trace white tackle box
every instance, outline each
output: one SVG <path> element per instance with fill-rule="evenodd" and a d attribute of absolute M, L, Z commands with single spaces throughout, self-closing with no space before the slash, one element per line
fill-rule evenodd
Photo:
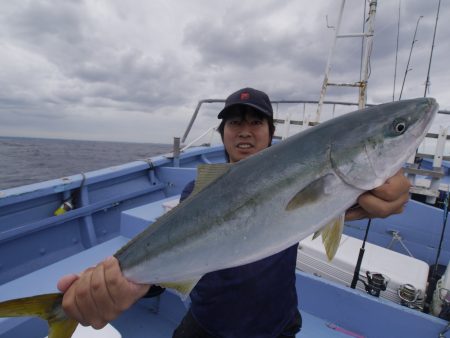
<path fill-rule="evenodd" d="M 426 262 L 410 257 L 370 243 L 366 242 L 364 257 L 362 261 L 360 273 L 360 278 L 367 282 L 366 271 L 373 273 L 380 273 L 387 277 L 388 282 L 386 291 L 381 291 L 380 296 L 384 298 L 400 304 L 401 300 L 398 294 L 399 288 L 404 285 L 409 284 L 416 289 L 418 297 L 418 301 L 423 300 L 427 285 L 429 267 Z M 312 235 L 300 242 L 298 251 L 297 264 L 297 268 L 301 270 L 345 285 L 350 286 L 352 281 L 355 267 L 362 244 L 362 240 L 343 235 L 335 258 L 330 262 L 326 256 L 321 236 L 312 241 Z M 355 288 L 362 290 L 366 290 L 364 285 L 360 280 Z"/>

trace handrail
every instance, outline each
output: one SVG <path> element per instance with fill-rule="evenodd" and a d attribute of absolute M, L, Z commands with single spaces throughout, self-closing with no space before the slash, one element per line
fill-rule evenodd
<path fill-rule="evenodd" d="M 216 130 L 216 127 L 210 127 L 208 130 L 192 141 L 188 144 L 183 147 L 180 151 L 180 152 L 184 152 L 185 150 L 189 148 L 195 143 L 209 133 Z"/>
<path fill-rule="evenodd" d="M 225 99 L 204 99 L 199 101 L 181 140 L 181 144 L 185 142 L 199 113 L 201 106 L 206 103 L 225 103 Z M 271 100 L 272 105 L 285 104 L 317 104 L 320 102 L 317 100 Z M 341 106 L 358 106 L 358 103 L 341 101 L 325 101 L 322 103 L 326 105 Z M 215 126 L 209 128 L 206 132 L 192 141 L 187 145 L 186 144 L 180 151 L 184 151 L 189 148 L 195 143 L 216 128 Z M 299 120 L 290 120 L 289 124 L 303 125 L 303 121 Z M 450 111 L 446 110 L 440 110 L 437 114 L 450 115 Z M 425 137 L 432 138 L 437 138 L 438 135 L 434 133 L 428 133 Z M 318 124 L 318 122 L 312 122 L 308 121 L 308 125 L 311 126 Z M 283 123 L 284 125 L 284 120 L 280 119 L 274 119 L 278 123 Z M 373 106 L 376 104 L 366 104 L 367 107 Z M 450 135 L 446 137 L 450 140 Z"/>
<path fill-rule="evenodd" d="M 193 114 L 186 130 L 181 140 L 181 143 L 184 143 L 191 129 L 194 122 L 197 117 L 199 110 L 203 103 L 216 103 L 225 102 L 225 100 L 221 99 L 204 99 L 206 100 L 201 100 L 199 101 L 195 110 Z"/>
<path fill-rule="evenodd" d="M 205 103 L 225 103 L 225 99 L 205 99 L 199 101 L 182 138 L 181 143 L 185 142 L 188 136 L 197 117 L 201 107 Z M 271 100 L 271 104 L 318 104 L 318 100 Z M 358 106 L 358 103 L 347 102 L 335 101 L 325 101 L 322 103 L 329 105 L 357 106 Z M 371 104 L 367 104 L 367 106 L 372 106 Z"/>

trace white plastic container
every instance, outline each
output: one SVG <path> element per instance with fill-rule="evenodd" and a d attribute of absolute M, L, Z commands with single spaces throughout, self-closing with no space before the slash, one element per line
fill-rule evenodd
<path fill-rule="evenodd" d="M 380 273 L 388 278 L 387 289 L 380 292 L 380 297 L 390 300 L 401 305 L 402 301 L 398 294 L 399 289 L 404 285 L 409 284 L 417 290 L 421 301 L 425 298 L 429 268 L 428 263 L 390 250 L 370 243 L 366 243 L 364 257 L 362 261 L 360 273 L 360 278 L 367 282 L 366 272 L 375 273 Z M 342 235 L 341 243 L 333 260 L 330 262 L 326 256 L 322 241 L 320 237 L 313 241 L 311 236 L 300 242 L 297 260 L 297 268 L 301 270 L 345 285 L 350 286 L 352 281 L 355 267 L 363 241 L 346 235 Z M 356 289 L 365 290 L 365 285 L 359 280 Z"/>
<path fill-rule="evenodd" d="M 446 270 L 442 277 L 438 281 L 433 295 L 431 307 L 431 311 L 433 315 L 438 316 L 440 314 L 444 300 L 447 302 L 450 302 L 450 261 L 447 266 Z"/>

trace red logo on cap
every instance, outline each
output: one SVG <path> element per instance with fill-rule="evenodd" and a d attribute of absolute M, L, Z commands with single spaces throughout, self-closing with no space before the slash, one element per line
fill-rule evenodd
<path fill-rule="evenodd" d="M 248 92 L 244 92 L 240 94 L 240 100 L 248 100 L 250 98 L 250 94 Z"/>

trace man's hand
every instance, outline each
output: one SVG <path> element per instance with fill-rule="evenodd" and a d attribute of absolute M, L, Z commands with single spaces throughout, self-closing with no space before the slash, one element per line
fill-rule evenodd
<path fill-rule="evenodd" d="M 79 275 L 69 275 L 62 277 L 59 281 L 57 286 L 60 291 L 64 293 L 62 306 L 67 316 L 76 320 L 84 326 L 91 326 L 96 329 L 101 329 L 109 322 L 118 317 L 120 313 L 126 310 L 140 298 L 146 294 L 151 285 L 136 284 L 129 281 L 124 277 L 120 269 L 118 259 L 111 257 L 92 268 L 88 268 Z"/>
<path fill-rule="evenodd" d="M 358 206 L 347 210 L 345 220 L 350 221 L 365 218 L 385 218 L 391 215 L 401 213 L 403 210 L 405 205 L 409 199 L 410 181 L 403 175 L 403 169 L 402 169 L 390 178 L 382 185 L 361 195 L 358 199 Z"/>

